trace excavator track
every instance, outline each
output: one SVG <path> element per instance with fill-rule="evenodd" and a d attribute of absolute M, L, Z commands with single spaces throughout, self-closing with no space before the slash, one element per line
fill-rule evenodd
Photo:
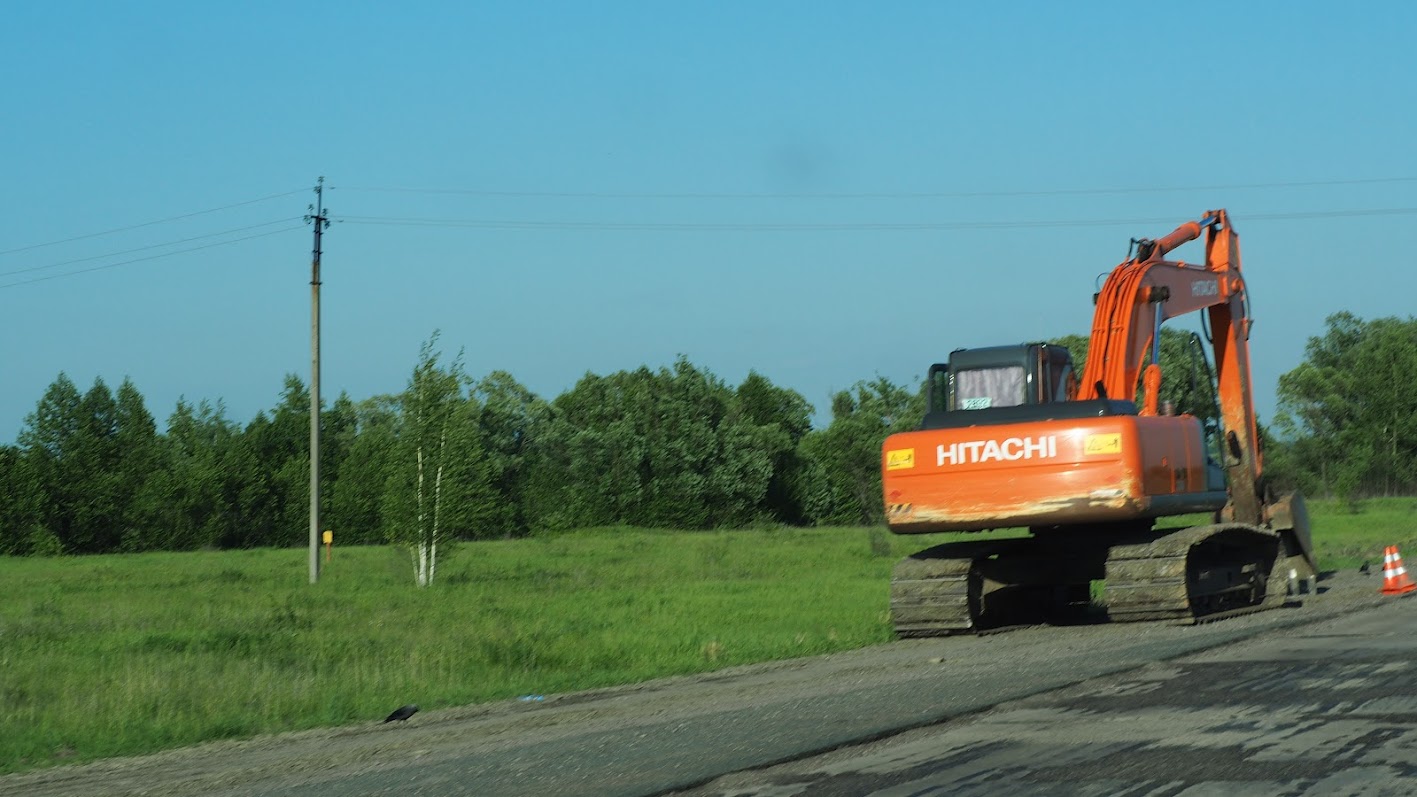
<path fill-rule="evenodd" d="M 1139 621 L 1206 622 L 1277 607 L 1286 600 L 1290 578 L 1281 535 L 1266 528 L 1241 524 L 1219 524 L 1110 537 L 1072 533 L 1065 539 L 1030 538 L 943 544 L 907 557 L 896 565 L 891 581 L 891 613 L 897 634 L 902 637 L 936 636 L 982 632 L 1055 620 L 1127 622 Z M 1105 618 L 1090 600 L 1090 587 L 1095 580 L 1105 580 Z"/>
<path fill-rule="evenodd" d="M 1181 529 L 1140 541 L 1128 541 L 1112 546 L 1107 557 L 1104 600 L 1109 620 L 1119 622 L 1160 620 L 1187 623 L 1215 620 L 1281 606 L 1287 597 L 1288 575 L 1279 558 L 1281 540 L 1275 531 L 1243 524 L 1220 524 Z"/>
<path fill-rule="evenodd" d="M 995 555 L 1017 553 L 1031 540 L 1010 540 L 949 543 L 919 552 L 900 561 L 893 571 L 891 585 L 891 613 L 897 634 L 903 637 L 936 636 L 975 632 L 979 627 L 980 602 L 979 597 L 981 577 L 974 564 Z"/>
<path fill-rule="evenodd" d="M 1055 619 L 1061 614 L 1075 615 L 1087 610 L 1089 582 L 1102 577 L 1101 561 L 1086 547 L 1064 548 L 1034 537 L 999 540 L 946 543 L 905 558 L 894 567 L 891 585 L 891 613 L 897 634 L 903 637 L 935 636 L 993 631 L 1021 625 L 1034 625 Z"/>

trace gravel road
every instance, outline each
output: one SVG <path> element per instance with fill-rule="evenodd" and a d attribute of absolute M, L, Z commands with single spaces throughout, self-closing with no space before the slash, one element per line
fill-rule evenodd
<path fill-rule="evenodd" d="M 904 641 L 841 654 L 735 668 L 700 676 L 664 679 L 633 686 L 549 696 L 540 703 L 506 702 L 420 713 L 407 723 L 369 724 L 214 743 L 135 758 L 115 759 L 0 778 L 0 794 L 69 797 L 80 795 L 310 795 L 314 797 L 381 794 L 610 795 L 658 794 L 695 787 L 725 774 L 791 760 L 981 712 L 998 705 L 1262 635 L 1279 634 L 1394 599 L 1378 595 L 1379 578 L 1346 571 L 1328 579 L 1301 605 L 1198 626 L 1131 624 L 1028 628 L 989 636 Z"/>

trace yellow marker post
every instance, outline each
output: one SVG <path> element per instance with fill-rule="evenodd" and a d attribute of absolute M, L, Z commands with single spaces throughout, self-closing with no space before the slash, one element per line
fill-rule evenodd
<path fill-rule="evenodd" d="M 331 558 L 331 554 L 333 535 L 332 530 L 325 530 L 322 535 L 324 543 L 326 547 L 326 562 L 329 563 Z"/>

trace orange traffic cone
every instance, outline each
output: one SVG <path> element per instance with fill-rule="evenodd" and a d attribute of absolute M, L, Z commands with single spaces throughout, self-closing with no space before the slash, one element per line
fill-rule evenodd
<path fill-rule="evenodd" d="M 1417 585 L 1407 573 L 1401 559 L 1397 546 L 1388 546 L 1385 550 L 1384 561 L 1382 594 L 1403 594 L 1417 589 Z"/>

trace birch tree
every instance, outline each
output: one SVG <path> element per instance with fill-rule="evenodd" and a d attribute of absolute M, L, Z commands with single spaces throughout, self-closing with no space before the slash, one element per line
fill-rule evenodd
<path fill-rule="evenodd" d="M 416 585 L 423 587 L 434 583 L 439 555 L 445 553 L 467 508 L 464 499 L 469 466 L 476 456 L 475 419 L 468 417 L 474 406 L 464 394 L 469 381 L 463 369 L 461 353 L 446 365 L 440 362 L 441 352 L 437 350 L 437 332 L 420 349 L 419 359 L 404 393 L 399 398 L 400 419 L 396 445 L 396 456 L 385 497 L 385 519 L 383 525 L 392 542 L 405 548 L 411 557 Z"/>

